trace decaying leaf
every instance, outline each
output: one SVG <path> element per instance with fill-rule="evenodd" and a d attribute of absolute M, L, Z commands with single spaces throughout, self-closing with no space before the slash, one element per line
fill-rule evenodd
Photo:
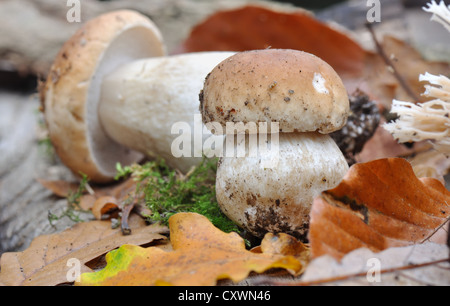
<path fill-rule="evenodd" d="M 427 286 L 431 285 L 438 286 L 450 286 L 450 265 L 448 261 L 448 249 L 445 245 L 441 245 L 428 242 L 423 244 L 396 248 L 391 248 L 379 253 L 374 253 L 367 249 L 360 249 L 347 254 L 340 262 L 328 256 L 324 256 L 312 261 L 302 276 L 301 281 L 302 285 L 317 285 L 321 284 L 332 285 L 374 285 L 397 286 L 401 285 L 418 286 Z"/>
<path fill-rule="evenodd" d="M 256 6 L 247 6 L 233 10 L 218 12 L 193 29 L 189 38 L 184 42 L 182 51 L 188 52 L 205 51 L 242 51 L 258 49 L 274 48 L 302 50 L 316 55 L 326 61 L 341 74 L 350 75 L 359 75 L 363 68 L 367 52 L 348 36 L 326 24 L 319 21 L 310 13 L 300 9 L 296 12 L 284 12 Z"/>
<path fill-rule="evenodd" d="M 115 197 L 109 196 L 102 196 L 96 200 L 92 208 L 92 212 L 94 216 L 97 220 L 102 220 L 105 215 L 109 215 L 112 213 L 118 212 L 119 208 L 119 204 L 117 199 Z"/>
<path fill-rule="evenodd" d="M 77 224 L 72 228 L 61 233 L 51 235 L 41 236 L 35 239 L 26 251 L 14 253 L 4 253 L 0 260 L 0 283 L 10 286 L 28 285 L 33 286 L 52 286 L 68 282 L 67 274 L 71 268 L 68 264 L 70 259 L 79 260 L 81 272 L 93 271 L 85 264 L 126 243 L 141 245 L 147 244 L 159 240 L 167 239 L 159 233 L 166 233 L 167 228 L 158 225 L 146 226 L 145 221 L 134 214 L 130 221 L 133 231 L 133 236 L 123 236 L 120 229 L 111 229 L 111 223 L 107 221 L 95 221 Z"/>
<path fill-rule="evenodd" d="M 293 280 L 289 280 L 277 278 L 261 277 L 250 280 L 250 285 L 306 286 L 318 285 L 339 286 L 368 286 L 372 285 L 395 286 L 450 286 L 450 266 L 448 248 L 444 245 L 427 242 L 423 244 L 394 248 L 390 248 L 384 251 L 375 253 L 366 248 L 362 248 L 351 252 L 340 260 L 326 255 L 312 260 L 300 278 Z"/>
<path fill-rule="evenodd" d="M 322 193 L 314 202 L 312 210 L 309 236 L 313 258 L 327 254 L 339 259 L 353 250 L 365 247 L 375 252 L 381 251 L 389 248 L 421 243 L 429 239 L 434 233 L 448 222 L 450 215 L 450 192 L 437 180 L 429 178 L 418 179 L 414 174 L 411 164 L 402 158 L 391 158 L 378 160 L 352 166 L 340 185 L 334 189 Z"/>
<path fill-rule="evenodd" d="M 393 99 L 410 98 L 401 84 L 392 72 L 393 67 L 388 66 L 380 54 L 364 49 L 346 33 L 316 19 L 313 14 L 300 9 L 296 12 L 283 12 L 255 6 L 247 6 L 242 8 L 216 13 L 194 28 L 182 47 L 181 52 L 212 51 L 241 51 L 270 48 L 292 49 L 305 51 L 316 55 L 331 65 L 342 78 L 349 94 L 360 88 L 367 93 L 383 107 L 389 109 Z M 416 77 L 425 70 L 436 74 L 446 74 L 450 68 L 450 64 L 426 61 L 414 48 L 405 42 L 390 36 L 385 36 L 380 44 L 387 56 L 391 59 L 392 65 L 402 77 L 413 92 L 420 96 L 423 87 Z"/>
<path fill-rule="evenodd" d="M 170 236 L 173 251 L 167 252 L 157 247 L 143 248 L 131 245 L 125 245 L 106 255 L 107 266 L 103 270 L 93 273 L 86 273 L 81 275 L 81 281 L 75 285 L 175 285 L 179 286 L 208 285 L 215 285 L 219 279 L 228 279 L 238 282 L 246 278 L 252 271 L 260 273 L 272 268 L 284 268 L 296 274 L 302 267 L 301 263 L 293 257 L 274 254 L 256 254 L 246 250 L 244 240 L 235 233 L 225 234 L 212 225 L 208 219 L 201 215 L 194 213 L 179 213 L 169 218 Z"/>
<path fill-rule="evenodd" d="M 415 173 L 417 177 L 429 177 L 437 179 L 443 184 L 445 184 L 444 176 L 448 174 L 450 170 L 450 158 L 446 157 L 444 154 L 439 152 L 434 149 L 431 149 L 417 154 L 409 159 L 409 161 L 413 167 Z"/>
<path fill-rule="evenodd" d="M 303 273 L 304 269 L 308 265 L 310 258 L 310 251 L 309 247 L 298 240 L 294 237 L 290 235 L 283 233 L 274 234 L 272 233 L 267 233 L 262 240 L 260 245 L 251 249 L 252 252 L 257 253 L 271 254 L 286 255 L 292 256 L 299 260 L 302 264 L 302 269 L 294 275 L 299 275 Z"/>
<path fill-rule="evenodd" d="M 380 44 L 384 52 L 391 60 L 392 66 L 388 66 L 379 54 L 372 54 L 368 53 L 366 63 L 364 67 L 364 75 L 369 91 L 374 99 L 378 100 L 385 108 L 390 109 L 393 99 L 404 100 L 412 99 L 391 71 L 395 69 L 404 80 L 406 84 L 418 99 L 416 102 L 422 102 L 427 100 L 421 95 L 423 91 L 423 84 L 419 81 L 418 76 L 426 70 L 435 74 L 446 74 L 450 69 L 450 64 L 442 62 L 434 62 L 426 61 L 417 50 L 407 43 L 391 36 L 385 36 Z"/>
<path fill-rule="evenodd" d="M 60 180 L 56 181 L 52 181 L 41 179 L 37 179 L 38 182 L 43 186 L 49 190 L 53 192 L 53 194 L 59 197 L 64 198 L 68 197 L 70 193 L 75 193 L 79 186 L 79 183 L 69 182 Z"/>

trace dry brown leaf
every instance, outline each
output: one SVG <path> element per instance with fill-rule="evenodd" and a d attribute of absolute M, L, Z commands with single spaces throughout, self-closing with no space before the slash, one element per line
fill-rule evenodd
<path fill-rule="evenodd" d="M 449 220 L 450 212 L 450 193 L 439 181 L 429 178 L 419 180 L 414 174 L 411 164 L 402 158 L 392 158 L 379 160 L 352 166 L 340 185 L 334 189 L 323 192 L 321 196 L 315 199 L 312 210 L 309 237 L 311 247 L 312 257 L 318 257 L 325 254 L 340 258 L 353 250 L 364 247 L 376 252 L 392 247 L 409 245 L 426 241 Z"/>
<path fill-rule="evenodd" d="M 108 215 L 119 210 L 119 204 L 118 200 L 114 197 L 110 196 L 104 196 L 97 198 L 92 208 L 92 212 L 94 216 L 97 220 L 102 220 L 105 215 Z"/>
<path fill-rule="evenodd" d="M 409 161 L 413 167 L 415 173 L 417 177 L 431 177 L 439 180 L 443 184 L 445 184 L 444 176 L 448 174 L 450 170 L 450 158 L 447 158 L 443 153 L 439 152 L 434 149 L 431 149 L 417 154 L 409 159 Z"/>
<path fill-rule="evenodd" d="M 169 219 L 170 235 L 173 251 L 167 252 L 158 247 L 142 248 L 132 245 L 124 245 L 116 251 L 107 254 L 106 259 L 108 264 L 105 269 L 94 273 L 85 273 L 81 275 L 81 280 L 77 285 L 171 285 L 184 286 L 215 285 L 220 279 L 229 279 L 238 282 L 246 278 L 252 271 L 260 273 L 272 268 L 283 268 L 295 273 L 302 269 L 302 264 L 292 256 L 288 256 L 276 254 L 256 254 L 246 250 L 244 240 L 235 233 L 225 233 L 216 228 L 206 217 L 193 213 L 177 213 Z"/>
<path fill-rule="evenodd" d="M 359 75 L 363 67 L 367 53 L 355 42 L 346 35 L 319 21 L 310 13 L 300 9 L 295 13 L 277 11 L 255 6 L 247 6 L 242 8 L 216 13 L 193 29 L 189 38 L 184 42 L 182 51 L 186 52 L 207 51 L 240 51 L 271 48 L 291 49 L 302 50 L 316 55 L 326 61 L 341 74 L 350 75 Z"/>
<path fill-rule="evenodd" d="M 33 286 L 52 286 L 67 283 L 67 274 L 71 268 L 67 266 L 69 259 L 75 258 L 81 262 L 81 273 L 93 271 L 85 264 L 126 243 L 142 245 L 167 238 L 160 233 L 167 233 L 167 228 L 158 225 L 146 226 L 145 221 L 134 214 L 130 221 L 134 234 L 130 236 L 123 236 L 120 229 L 111 229 L 111 223 L 107 221 L 95 221 L 77 224 L 72 228 L 61 233 L 37 237 L 26 251 L 14 253 L 4 253 L 0 260 L 0 283 L 10 286 L 28 285 Z"/>
<path fill-rule="evenodd" d="M 60 180 L 55 181 L 51 181 L 42 179 L 37 179 L 38 182 L 43 186 L 49 190 L 53 192 L 53 194 L 59 197 L 64 198 L 68 197 L 71 193 L 75 193 L 79 187 L 78 183 L 69 182 Z"/>
<path fill-rule="evenodd" d="M 415 143 L 408 147 L 406 145 L 398 143 L 388 131 L 381 126 L 387 121 L 382 118 L 380 124 L 372 138 L 364 144 L 363 150 L 356 156 L 356 161 L 362 163 L 384 158 L 401 157 L 405 157 L 410 156 L 416 153 L 428 150 L 432 146 L 426 142 Z"/>
<path fill-rule="evenodd" d="M 108 186 L 89 186 L 89 192 L 87 189 L 80 197 L 78 207 L 85 211 L 91 210 L 97 220 L 101 220 L 102 216 L 108 211 L 116 208 L 119 209 L 119 204 L 125 201 L 131 193 L 135 192 L 136 186 L 136 182 L 131 178 L 119 183 Z M 53 192 L 57 196 L 63 198 L 67 198 L 69 195 L 77 192 L 79 188 L 79 184 L 75 183 L 58 180 L 59 181 L 51 181 L 40 179 L 37 181 L 46 188 Z"/>
<path fill-rule="evenodd" d="M 450 64 L 442 62 L 434 62 L 426 61 L 418 51 L 405 42 L 391 36 L 385 36 L 381 44 L 383 50 L 390 59 L 392 67 L 389 67 L 383 59 L 377 54 L 367 54 L 367 60 L 364 69 L 364 75 L 373 98 L 380 102 L 380 103 L 389 110 L 393 99 L 405 101 L 410 101 L 412 97 L 406 92 L 392 72 L 393 67 L 402 77 L 408 86 L 419 100 L 414 102 L 424 102 L 427 98 L 422 95 L 423 91 L 423 83 L 419 81 L 419 75 L 427 72 L 438 75 L 447 73 L 450 69 Z"/>
<path fill-rule="evenodd" d="M 275 48 L 302 50 L 316 55 L 331 65 L 342 78 L 349 94 L 360 88 L 367 93 L 383 107 L 389 109 L 393 99 L 410 99 L 389 66 L 380 54 L 365 50 L 349 36 L 336 28 L 315 19 L 313 15 L 303 10 L 296 12 L 282 12 L 254 6 L 247 6 L 242 8 L 216 13 L 193 29 L 190 35 L 181 48 L 181 52 L 212 51 L 242 51 L 258 49 Z M 450 69 L 449 63 L 434 63 L 425 61 L 415 49 L 406 43 L 393 37 L 386 36 L 380 44 L 395 68 L 415 94 L 420 97 L 423 88 L 418 79 L 420 74 L 426 71 L 436 74 L 447 74 Z"/>
<path fill-rule="evenodd" d="M 390 248 L 379 253 L 375 253 L 365 248 L 358 249 L 348 254 L 340 260 L 327 256 L 322 256 L 311 261 L 300 279 L 293 280 L 267 277 L 256 279 L 250 284 L 258 285 L 299 286 L 325 285 L 332 286 L 369 286 L 373 285 L 394 286 L 450 286 L 450 264 L 448 256 L 448 248 L 444 245 L 428 242 L 423 244 L 396 248 Z"/>
<path fill-rule="evenodd" d="M 97 197 L 108 196 L 112 196 L 118 199 L 122 199 L 126 197 L 129 193 L 135 190 L 136 186 L 136 182 L 131 178 L 116 184 L 104 186 L 99 185 L 99 186 L 96 185 L 90 186 L 91 193 Z M 69 182 L 60 180 L 52 181 L 41 179 L 37 179 L 38 182 L 46 188 L 54 193 L 57 197 L 65 198 L 77 191 L 79 187 L 79 183 Z M 90 193 L 86 189 L 85 193 Z"/>

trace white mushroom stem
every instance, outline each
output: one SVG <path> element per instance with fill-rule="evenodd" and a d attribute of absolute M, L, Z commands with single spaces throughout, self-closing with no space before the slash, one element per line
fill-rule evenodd
<path fill-rule="evenodd" d="M 167 164 L 182 171 L 186 172 L 201 161 L 202 147 L 194 143 L 194 132 L 198 133 L 200 128 L 203 138 L 201 144 L 207 138 L 211 136 L 210 132 L 203 133 L 203 127 L 199 110 L 199 95 L 207 75 L 216 65 L 233 54 L 229 52 L 207 52 L 146 59 L 133 62 L 120 67 L 103 79 L 99 109 L 99 117 L 106 134 L 119 144 L 150 156 L 156 156 L 164 158 Z M 173 142 L 182 133 L 192 136 L 192 158 L 186 156 L 181 159 L 174 156 L 171 147 Z M 181 127 L 189 127 L 191 131 L 183 131 L 173 130 L 175 123 L 180 123 Z M 197 113 L 198 122 L 193 121 Z"/>
<path fill-rule="evenodd" d="M 218 165 L 216 190 L 217 200 L 223 212 L 232 220 L 253 234 L 262 237 L 267 232 L 285 232 L 292 233 L 298 236 L 304 236 L 307 232 L 309 221 L 309 215 L 314 198 L 323 191 L 336 187 L 348 170 L 348 165 L 344 157 L 336 144 L 329 135 L 315 133 L 280 133 L 274 146 L 273 135 L 267 138 L 263 143 L 259 142 L 256 156 L 251 156 L 249 136 L 247 135 L 244 157 L 227 157 L 221 158 Z M 266 145 L 270 146 L 270 150 L 260 151 Z M 273 164 L 268 166 L 261 166 L 268 162 Z M 225 137 L 238 137 L 232 134 Z"/>

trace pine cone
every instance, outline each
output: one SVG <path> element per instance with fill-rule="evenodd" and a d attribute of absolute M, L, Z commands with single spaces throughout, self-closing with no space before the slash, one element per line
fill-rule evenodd
<path fill-rule="evenodd" d="M 346 125 L 340 130 L 329 135 L 335 140 L 350 165 L 356 164 L 355 155 L 361 152 L 365 144 L 374 134 L 379 125 L 381 116 L 378 108 L 375 102 L 370 100 L 369 96 L 361 91 L 359 90 L 350 96 L 350 107 L 351 111 Z"/>

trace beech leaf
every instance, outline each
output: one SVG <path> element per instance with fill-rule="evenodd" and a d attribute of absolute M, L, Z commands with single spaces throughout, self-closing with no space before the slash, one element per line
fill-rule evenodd
<path fill-rule="evenodd" d="M 398 79 L 392 73 L 392 68 L 396 69 L 412 92 L 421 99 L 423 87 L 418 80 L 418 75 L 426 71 L 435 74 L 447 74 L 450 68 L 450 63 L 426 61 L 418 51 L 404 41 L 386 35 L 380 43 L 385 53 L 393 59 L 389 66 L 379 53 L 366 50 L 348 34 L 336 27 L 316 19 L 313 14 L 302 9 L 287 12 L 249 5 L 241 8 L 218 12 L 196 26 L 180 48 L 179 52 L 222 51 L 242 51 L 271 48 L 290 49 L 299 50 L 311 53 L 321 58 L 333 67 L 341 77 L 349 93 L 359 89 L 367 93 L 382 106 L 389 109 L 393 99 L 401 100 L 406 97 L 410 98 Z"/>
<path fill-rule="evenodd" d="M 353 250 L 364 247 L 368 248 L 374 252 L 378 252 L 391 247 L 397 247 L 421 243 L 426 241 L 448 222 L 450 214 L 450 193 L 438 180 L 430 178 L 417 179 L 410 162 L 400 158 L 388 158 L 352 166 L 340 185 L 334 189 L 323 192 L 320 196 L 315 199 L 312 210 L 309 236 L 312 258 L 327 254 L 339 259 Z"/>
<path fill-rule="evenodd" d="M 450 264 L 448 256 L 448 248 L 444 245 L 427 242 L 423 244 L 389 249 L 375 253 L 366 248 L 362 248 L 351 252 L 340 260 L 327 255 L 316 258 L 311 261 L 300 278 L 294 280 L 275 278 L 270 278 L 265 276 L 248 280 L 251 285 L 304 286 L 316 286 L 320 285 L 337 286 L 367 286 L 372 285 L 395 286 L 431 286 L 450 286 Z"/>
<path fill-rule="evenodd" d="M 225 233 L 214 227 L 206 217 L 195 213 L 179 213 L 169 218 L 170 238 L 173 250 L 168 252 L 156 247 L 144 248 L 127 244 L 106 255 L 107 266 L 102 271 L 81 274 L 81 281 L 75 285 L 99 285 L 106 286 L 111 285 L 143 286 L 147 285 L 206 286 L 215 285 L 219 279 L 228 279 L 238 282 L 246 278 L 250 272 L 261 273 L 272 268 L 285 268 L 294 274 L 302 268 L 301 264 L 295 257 L 276 254 L 256 254 L 246 250 L 244 240 L 236 233 Z"/>

